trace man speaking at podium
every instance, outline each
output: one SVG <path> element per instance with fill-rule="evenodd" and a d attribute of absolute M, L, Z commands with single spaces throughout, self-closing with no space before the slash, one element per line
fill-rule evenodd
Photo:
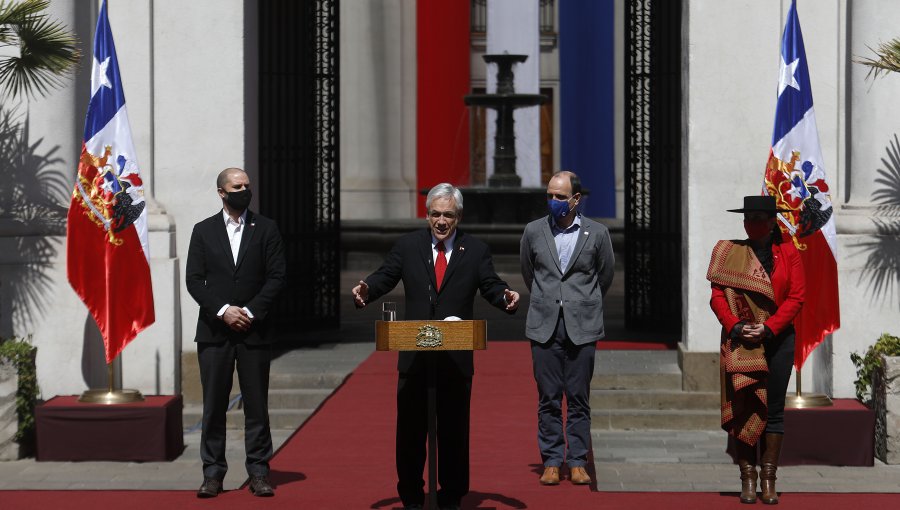
<path fill-rule="evenodd" d="M 406 320 L 439 320 L 453 316 L 466 320 L 473 320 L 473 302 L 477 290 L 491 304 L 512 314 L 518 308 L 519 296 L 496 274 L 488 246 L 483 242 L 456 229 L 463 212 L 462 192 L 450 184 L 442 183 L 431 189 L 426 198 L 428 228 L 415 231 L 400 238 L 390 251 L 381 267 L 352 289 L 355 305 L 360 308 L 388 293 L 402 280 L 404 284 Z M 437 356 L 437 421 L 439 504 L 441 510 L 456 509 L 469 487 L 469 408 L 474 367 L 472 351 L 441 351 L 432 353 Z M 426 357 L 411 351 L 399 353 L 397 409 L 396 460 L 399 495 L 406 509 L 422 508 L 425 499 L 423 473 L 426 457 L 427 419 L 427 372 Z"/>

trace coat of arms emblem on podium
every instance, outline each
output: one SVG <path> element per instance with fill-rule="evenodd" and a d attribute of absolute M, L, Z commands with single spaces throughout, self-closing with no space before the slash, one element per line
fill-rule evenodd
<path fill-rule="evenodd" d="M 422 348 L 434 348 L 442 345 L 443 335 L 442 331 L 438 327 L 431 325 L 424 325 L 419 328 L 416 338 L 416 346 Z"/>

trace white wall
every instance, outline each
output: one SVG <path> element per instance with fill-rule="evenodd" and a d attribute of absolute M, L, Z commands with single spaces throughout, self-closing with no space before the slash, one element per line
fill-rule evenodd
<path fill-rule="evenodd" d="M 4 304 L 2 313 L 11 312 L 1 319 L 3 324 L 2 335 L 32 336 L 33 343 L 38 349 L 37 365 L 39 386 L 45 399 L 60 393 L 75 393 L 87 388 L 98 356 L 103 367 L 102 342 L 93 321 L 88 322 L 86 309 L 69 285 L 66 276 L 66 241 L 63 230 L 48 228 L 33 224 L 29 226 L 4 217 L 0 221 L 0 278 Z M 49 5 L 48 14 L 78 34 L 83 55 L 75 78 L 67 79 L 61 89 L 52 91 L 48 96 L 32 98 L 19 105 L 17 112 L 28 117 L 28 143 L 37 145 L 35 154 L 57 160 L 43 169 L 44 175 L 63 181 L 67 192 L 71 192 L 81 146 L 90 79 L 90 44 L 97 10 L 94 6 L 72 0 L 57 0 Z M 70 193 L 56 197 L 63 216 L 69 204 Z M 16 177 L 20 185 L 31 179 L 25 175 Z M 4 109 L 16 106 L 6 99 Z"/>
<path fill-rule="evenodd" d="M 401 0 L 374 0 L 365 2 L 340 2 L 340 107 L 341 215 L 343 219 L 406 218 L 415 217 L 417 201 L 421 199 L 416 188 L 416 2 Z"/>
<path fill-rule="evenodd" d="M 153 0 L 153 37 L 154 69 L 153 78 L 154 188 L 156 197 L 174 219 L 177 228 L 175 243 L 179 260 L 178 273 L 183 351 L 195 351 L 194 337 L 198 307 L 184 287 L 184 272 L 188 245 L 193 225 L 221 209 L 221 201 L 216 192 L 215 180 L 220 170 L 232 166 L 246 168 L 253 182 L 257 174 L 255 154 L 246 154 L 245 149 L 245 68 L 248 59 L 256 60 L 255 55 L 245 56 L 244 2 L 237 0 Z M 255 110 L 255 103 L 246 106 Z"/>
<path fill-rule="evenodd" d="M 687 33 L 684 47 L 686 62 L 683 76 L 684 112 L 687 118 L 684 143 L 683 189 L 685 209 L 683 231 L 684 297 L 684 344 L 689 351 L 718 351 L 720 327 L 709 307 L 709 284 L 705 278 L 711 250 L 717 239 L 745 238 L 740 216 L 724 210 L 740 206 L 742 195 L 759 194 L 771 141 L 783 14 L 779 0 L 686 0 Z"/>
<path fill-rule="evenodd" d="M 803 369 L 804 390 L 831 393 L 837 397 L 851 397 L 856 376 L 848 353 L 865 349 L 884 331 L 900 333 L 900 314 L 896 292 L 874 296 L 865 272 L 870 254 L 882 253 L 885 247 L 897 249 L 896 239 L 877 235 L 873 225 L 878 213 L 872 208 L 872 196 L 888 145 L 900 128 L 900 108 L 895 99 L 900 76 L 893 76 L 875 83 L 863 81 L 867 68 L 848 62 L 852 56 L 867 54 L 865 47 L 900 36 L 893 20 L 900 19 L 900 4 L 893 2 L 847 2 L 843 0 L 799 1 L 798 9 L 808 60 L 821 145 L 836 215 L 842 328 L 814 352 Z M 708 307 L 709 287 L 705 277 L 710 251 L 716 239 L 744 237 L 739 217 L 722 211 L 740 203 L 741 196 L 759 193 L 772 132 L 781 33 L 790 0 L 688 0 L 686 28 L 685 110 L 686 120 L 684 192 L 686 197 L 685 226 L 684 339 L 687 350 L 713 353 L 718 347 L 719 327 Z M 887 266 L 894 278 L 900 268 Z"/>
<path fill-rule="evenodd" d="M 873 193 L 890 189 L 882 179 L 892 170 L 896 176 L 900 169 L 890 165 L 888 148 L 900 134 L 900 105 L 896 99 L 900 87 L 900 74 L 894 73 L 874 81 L 865 79 L 869 68 L 858 64 L 848 64 L 847 96 L 844 102 L 847 113 L 848 127 L 845 175 L 839 202 L 843 205 L 837 210 L 842 328 L 834 336 L 833 347 L 834 391 L 836 396 L 850 396 L 854 394 L 852 383 L 856 378 L 855 369 L 849 359 L 850 352 L 863 352 L 884 332 L 900 335 L 900 294 L 896 253 L 900 253 L 900 238 L 880 233 L 877 224 L 892 226 L 895 233 L 900 231 L 898 208 L 900 204 L 900 188 L 894 177 L 893 193 L 888 194 L 894 210 L 879 210 Z M 849 28 L 848 57 L 871 57 L 870 48 L 900 36 L 900 28 L 895 21 L 900 18 L 900 3 L 889 1 L 847 2 Z M 883 257 L 894 260 L 893 266 L 884 267 L 887 286 L 882 293 L 876 290 L 877 277 L 870 271 L 879 267 L 877 260 Z"/>
<path fill-rule="evenodd" d="M 255 145 L 255 30 L 253 12 L 256 4 L 233 0 L 135 0 L 109 2 L 109 16 L 115 39 L 138 159 L 148 193 L 151 264 L 157 322 L 139 335 L 122 353 L 123 385 L 147 394 L 180 392 L 181 349 L 195 350 L 194 335 L 197 307 L 184 288 L 184 266 L 192 225 L 221 209 L 214 185 L 216 174 L 227 166 L 244 167 L 254 180 L 257 175 Z M 59 232 L 43 232 L 0 217 L 0 264 L 4 283 L 9 281 L 10 272 L 36 268 L 23 255 L 23 245 L 41 245 L 47 258 L 32 283 L 33 298 L 1 321 L 5 334 L 32 335 L 38 348 L 38 375 L 43 399 L 59 394 L 77 394 L 89 387 L 105 386 L 106 372 L 99 333 L 86 309 L 68 284 L 65 272 L 65 237 Z M 90 87 L 91 47 L 98 8 L 97 2 L 54 0 L 50 5 L 51 14 L 77 32 L 84 56 L 75 79 L 48 97 L 32 100 L 28 105 L 31 141 L 42 139 L 42 150 L 56 149 L 60 161 L 51 166 L 71 186 L 74 181 Z M 4 289 L 4 310 L 12 307 Z M 62 197 L 60 206 L 68 207 L 68 197 Z"/>

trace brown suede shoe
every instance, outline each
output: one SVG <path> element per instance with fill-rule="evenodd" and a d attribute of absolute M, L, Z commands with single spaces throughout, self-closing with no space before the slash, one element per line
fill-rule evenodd
<path fill-rule="evenodd" d="M 545 467 L 543 474 L 540 479 L 540 484 L 545 485 L 558 485 L 560 481 L 559 472 L 559 467 L 553 466 Z"/>
<path fill-rule="evenodd" d="M 201 486 L 195 495 L 199 498 L 215 498 L 219 493 L 223 492 L 222 481 L 214 478 L 205 477 Z"/>
<path fill-rule="evenodd" d="M 570 480 L 573 484 L 578 485 L 587 485 L 591 483 L 591 479 L 584 467 L 571 467 L 570 470 Z"/>
<path fill-rule="evenodd" d="M 274 491 L 266 477 L 262 476 L 252 476 L 249 485 L 249 490 L 254 496 L 261 497 L 271 497 L 275 495 Z"/>

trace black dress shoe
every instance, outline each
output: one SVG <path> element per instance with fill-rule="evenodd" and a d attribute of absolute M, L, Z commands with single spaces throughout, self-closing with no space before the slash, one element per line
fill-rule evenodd
<path fill-rule="evenodd" d="M 205 477 L 204 478 L 203 482 L 196 495 L 199 498 L 211 498 L 216 497 L 219 493 L 223 492 L 222 481 L 218 479 Z"/>
<path fill-rule="evenodd" d="M 274 490 L 265 476 L 254 476 L 250 478 L 249 489 L 254 496 L 261 497 L 271 497 L 275 495 Z"/>

